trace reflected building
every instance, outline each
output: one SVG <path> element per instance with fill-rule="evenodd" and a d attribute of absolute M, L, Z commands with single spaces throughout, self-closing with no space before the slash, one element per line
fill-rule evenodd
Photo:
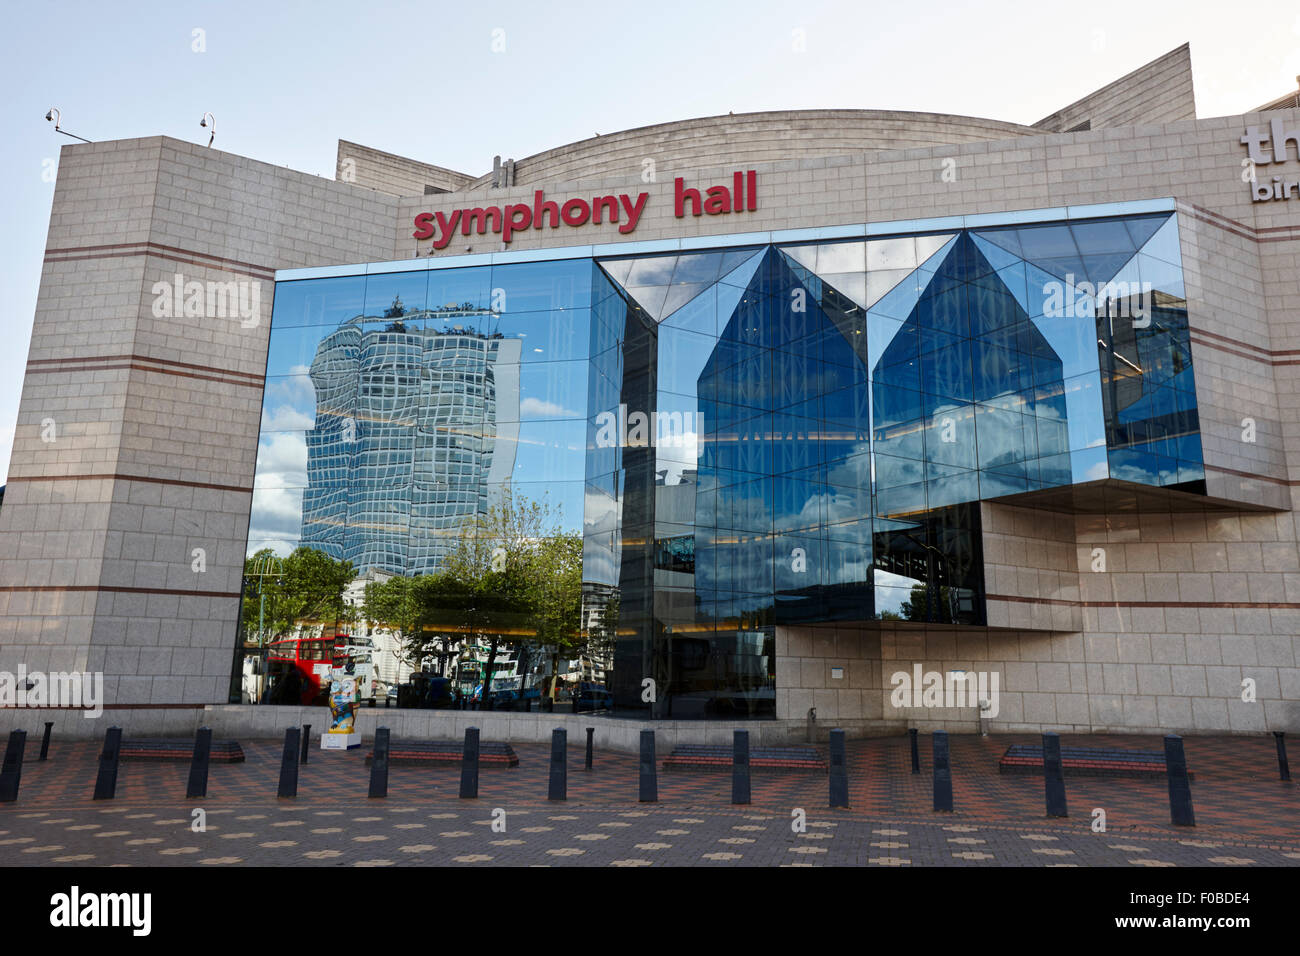
<path fill-rule="evenodd" d="M 518 415 L 520 341 L 480 330 L 491 327 L 492 312 L 471 307 L 407 311 L 398 297 L 382 318 L 355 317 L 322 337 L 308 371 L 316 395 L 315 426 L 306 433 L 308 483 L 303 493 L 301 543 L 352 563 L 359 573 L 375 570 L 406 576 L 436 573 L 464 523 L 488 508 L 489 490 L 508 482 L 514 467 L 517 425 Z"/>

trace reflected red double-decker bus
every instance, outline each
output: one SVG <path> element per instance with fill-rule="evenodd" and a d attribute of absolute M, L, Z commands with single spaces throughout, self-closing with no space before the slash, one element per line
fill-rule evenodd
<path fill-rule="evenodd" d="M 334 636 L 287 638 L 271 642 L 267 648 L 267 669 L 268 687 L 265 703 L 318 706 L 327 705 L 332 668 L 340 667 L 357 678 L 362 699 L 374 695 L 370 639 L 357 639 L 347 634 L 341 633 Z"/>

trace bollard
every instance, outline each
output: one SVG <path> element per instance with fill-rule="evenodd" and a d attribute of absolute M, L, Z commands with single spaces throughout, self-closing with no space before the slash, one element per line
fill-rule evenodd
<path fill-rule="evenodd" d="M 947 732 L 942 730 L 933 732 L 933 810 L 948 812 L 953 811 L 953 800 L 949 742 Z"/>
<path fill-rule="evenodd" d="M 749 735 L 747 731 L 737 730 L 733 734 L 733 749 L 732 804 L 749 804 L 751 800 L 751 776 L 749 744 Z"/>
<path fill-rule="evenodd" d="M 848 808 L 848 787 L 845 746 L 845 730 L 836 728 L 830 731 L 829 804 L 831 808 Z"/>
<path fill-rule="evenodd" d="M 212 734 L 210 728 L 202 727 L 197 731 L 193 749 L 191 766 L 187 786 L 186 798 L 204 798 L 207 794 Z"/>
<path fill-rule="evenodd" d="M 478 795 L 480 739 L 480 732 L 478 727 L 468 727 L 465 732 L 462 766 L 462 772 L 459 796 L 464 799 L 475 799 Z"/>
<path fill-rule="evenodd" d="M 1043 759 L 1047 817 L 1068 817 L 1066 795 L 1059 735 L 1053 732 L 1046 732 L 1042 736 Z"/>
<path fill-rule="evenodd" d="M 920 768 L 918 742 L 918 733 L 917 729 L 913 728 L 909 730 L 911 758 L 911 774 L 920 774 Z"/>
<path fill-rule="evenodd" d="M 1170 734 L 1164 737 L 1166 765 L 1172 824 L 1178 826 L 1195 826 L 1195 821 L 1182 736 Z"/>
<path fill-rule="evenodd" d="M 586 747 L 585 770 L 590 771 L 593 767 L 593 744 L 594 728 L 589 726 L 586 730 Z"/>
<path fill-rule="evenodd" d="M 565 729 L 557 728 L 552 731 L 552 744 L 549 779 L 548 799 L 562 801 L 567 799 L 567 769 L 566 765 L 567 747 L 567 733 Z"/>
<path fill-rule="evenodd" d="M 297 727 L 286 728 L 282 757 L 282 761 L 277 796 L 281 798 L 293 798 L 297 796 L 298 773 L 298 757 L 301 729 Z"/>
<path fill-rule="evenodd" d="M 12 730 L 9 736 L 3 762 L 0 766 L 0 802 L 13 802 L 17 800 L 20 784 L 22 763 L 25 751 L 26 732 L 21 730 Z"/>
<path fill-rule="evenodd" d="M 44 722 L 44 731 L 40 753 L 39 757 L 39 761 L 44 761 L 47 759 L 51 737 L 53 722 Z"/>
<path fill-rule="evenodd" d="M 657 790 L 655 740 L 655 734 L 653 730 L 642 730 L 640 734 L 639 787 L 639 802 L 657 802 Z"/>
<path fill-rule="evenodd" d="M 115 795 L 121 746 L 122 731 L 120 727 L 110 727 L 106 733 L 104 746 L 99 759 L 99 764 L 93 799 L 113 799 Z"/>
<path fill-rule="evenodd" d="M 1275 740 L 1279 766 L 1280 778 L 1283 782 L 1291 779 L 1285 744 L 1285 732 L 1275 731 L 1273 733 Z"/>
<path fill-rule="evenodd" d="M 390 747 L 390 730 L 386 727 L 379 727 L 376 731 L 374 743 L 368 798 L 383 798 L 387 796 Z"/>
<path fill-rule="evenodd" d="M 301 761 L 304 765 L 308 763 L 310 744 L 310 738 L 311 724 L 305 724 L 303 727 L 302 738 Z"/>

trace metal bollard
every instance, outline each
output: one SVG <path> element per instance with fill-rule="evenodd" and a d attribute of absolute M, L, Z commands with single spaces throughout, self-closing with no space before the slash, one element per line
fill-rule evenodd
<path fill-rule="evenodd" d="M 462 766 L 462 771 L 459 797 L 465 799 L 473 799 L 478 798 L 480 739 L 480 732 L 478 727 L 468 727 L 465 732 Z"/>
<path fill-rule="evenodd" d="M 567 799 L 567 768 L 566 764 L 567 750 L 567 731 L 561 727 L 552 730 L 552 744 L 549 777 L 548 799 L 562 801 Z"/>
<path fill-rule="evenodd" d="M 918 742 L 918 733 L 917 729 L 913 728 L 909 730 L 910 744 L 911 768 L 911 774 L 920 774 L 920 768 Z"/>
<path fill-rule="evenodd" d="M 1053 732 L 1047 732 L 1042 735 L 1043 760 L 1047 817 L 1068 817 L 1066 795 L 1059 735 Z"/>
<path fill-rule="evenodd" d="M 22 764 L 25 751 L 26 732 L 22 730 L 12 730 L 9 736 L 3 762 L 0 766 L 0 802 L 16 802 L 20 786 Z"/>
<path fill-rule="evenodd" d="M 186 793 L 186 798 L 206 798 L 209 772 L 212 733 L 209 727 L 200 727 L 196 733 Z"/>
<path fill-rule="evenodd" d="M 586 730 L 586 743 L 585 770 L 589 771 L 593 769 L 593 746 L 594 728 L 589 726 Z"/>
<path fill-rule="evenodd" d="M 311 724 L 306 724 L 303 726 L 302 737 L 301 762 L 304 765 L 308 763 L 310 744 L 310 738 Z"/>
<path fill-rule="evenodd" d="M 1285 732 L 1279 731 L 1273 731 L 1276 747 L 1279 766 L 1280 778 L 1283 782 L 1291 779 L 1285 744 Z"/>
<path fill-rule="evenodd" d="M 44 723 L 44 731 L 40 753 L 39 757 L 39 761 L 45 761 L 48 756 L 49 748 L 51 737 L 53 722 L 48 721 Z"/>
<path fill-rule="evenodd" d="M 370 798 L 382 798 L 387 797 L 390 748 L 390 730 L 386 727 L 378 727 L 375 736 L 368 796 Z"/>
<path fill-rule="evenodd" d="M 848 787 L 844 730 L 836 728 L 830 731 L 829 804 L 831 808 L 848 808 Z"/>
<path fill-rule="evenodd" d="M 751 773 L 748 731 L 736 730 L 733 734 L 733 747 L 732 804 L 748 805 L 751 801 Z"/>
<path fill-rule="evenodd" d="M 110 727 L 106 733 L 104 746 L 99 759 L 99 763 L 93 799 L 113 799 L 115 795 L 121 747 L 122 731 L 120 727 Z"/>
<path fill-rule="evenodd" d="M 657 802 L 657 789 L 655 739 L 655 734 L 653 730 L 642 730 L 640 734 L 639 787 L 639 802 Z"/>
<path fill-rule="evenodd" d="M 1182 736 L 1172 735 L 1165 735 L 1164 742 L 1167 774 L 1172 824 L 1178 826 L 1195 826 L 1195 820 Z"/>
<path fill-rule="evenodd" d="M 935 811 L 951 812 L 953 808 L 953 798 L 949 743 L 947 732 L 941 730 L 933 732 L 933 807 Z"/>
<path fill-rule="evenodd" d="M 298 756 L 301 732 L 299 726 L 286 729 L 283 748 L 281 768 L 277 796 L 281 798 L 293 798 L 297 796 L 298 773 Z"/>

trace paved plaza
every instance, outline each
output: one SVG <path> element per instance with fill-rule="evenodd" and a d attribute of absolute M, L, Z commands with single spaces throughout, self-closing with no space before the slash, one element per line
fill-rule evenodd
<path fill-rule="evenodd" d="M 1028 734 L 993 737 L 952 737 L 954 813 L 932 812 L 927 737 L 922 737 L 922 774 L 912 776 L 906 737 L 848 741 L 849 809 L 829 810 L 827 775 L 754 770 L 751 805 L 731 806 L 730 775 L 724 771 L 664 771 L 660 755 L 657 803 L 638 803 L 636 755 L 598 751 L 592 772 L 582 770 L 582 748 L 570 749 L 568 801 L 547 801 L 548 747 L 518 744 L 518 768 L 482 768 L 478 799 L 459 799 L 459 767 L 391 767 L 387 799 L 369 799 L 364 750 L 332 754 L 313 749 L 294 799 L 276 798 L 281 742 L 243 742 L 246 763 L 212 765 L 207 798 L 185 800 L 188 763 L 123 762 L 114 801 L 92 801 L 99 743 L 55 741 L 48 762 L 38 762 L 39 740 L 29 742 L 19 802 L 0 806 L 0 864 L 43 866 L 419 865 L 516 866 L 1194 866 L 1300 866 L 1300 795 L 1294 782 L 1280 782 L 1271 737 L 1186 738 L 1197 827 L 1171 826 L 1165 778 L 1066 777 L 1070 818 L 1045 818 L 1041 777 L 998 774 L 997 759 L 1010 744 L 1037 742 Z M 1159 738 L 1093 736 L 1066 743 L 1158 750 Z M 1091 829 L 1097 809 L 1105 810 L 1106 832 Z M 194 830 L 195 809 L 203 809 L 207 829 Z"/>

